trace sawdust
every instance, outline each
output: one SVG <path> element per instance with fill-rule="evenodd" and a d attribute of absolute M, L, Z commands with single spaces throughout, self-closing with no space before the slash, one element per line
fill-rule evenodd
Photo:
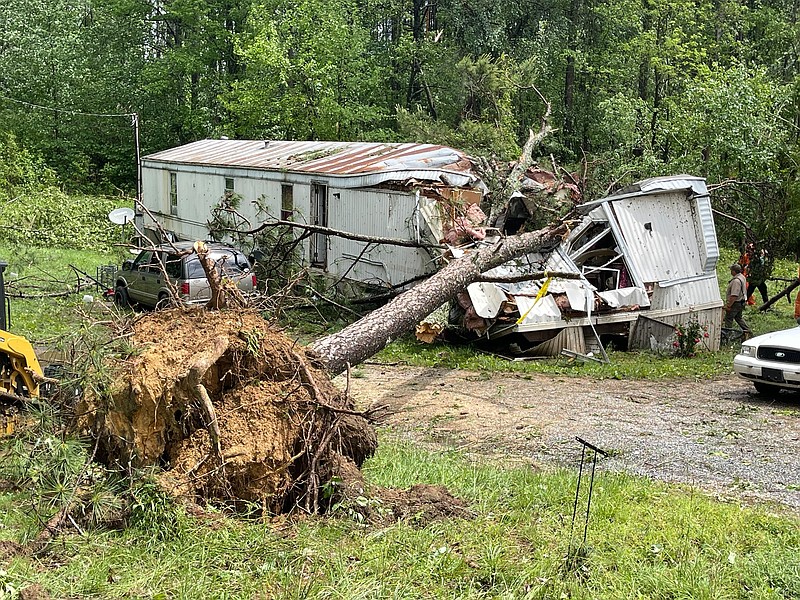
<path fill-rule="evenodd" d="M 78 412 L 87 414 L 80 424 L 100 439 L 100 455 L 106 462 L 124 467 L 162 466 L 161 484 L 174 495 L 238 505 L 255 504 L 270 512 L 281 512 L 299 506 L 313 512 L 340 498 L 324 496 L 319 491 L 327 482 L 355 480 L 354 487 L 359 487 L 359 466 L 378 446 L 374 431 L 364 418 L 349 413 L 353 402 L 333 386 L 326 374 L 307 358 L 303 349 L 255 313 L 244 311 L 207 311 L 182 308 L 146 314 L 133 323 L 125 338 L 125 354 L 106 366 L 116 374 L 114 384 L 97 394 L 88 394 Z M 339 486 L 344 494 L 349 483 Z"/>

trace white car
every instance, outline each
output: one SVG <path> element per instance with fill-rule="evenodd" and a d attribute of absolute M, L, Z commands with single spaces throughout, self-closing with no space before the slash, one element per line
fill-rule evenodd
<path fill-rule="evenodd" d="M 800 326 L 789 329 L 778 331 L 758 336 L 744 342 L 739 353 L 735 357 L 733 363 L 735 372 L 742 377 L 752 381 L 757 391 L 761 393 L 777 392 L 781 389 L 800 390 Z"/>

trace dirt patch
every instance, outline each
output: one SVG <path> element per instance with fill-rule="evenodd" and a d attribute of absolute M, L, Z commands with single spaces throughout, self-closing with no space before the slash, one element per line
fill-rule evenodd
<path fill-rule="evenodd" d="M 25 549 L 19 544 L 15 542 L 6 540 L 0 540 L 0 562 L 5 562 L 15 557 L 25 553 Z"/>
<path fill-rule="evenodd" d="M 124 354 L 105 365 L 114 373 L 114 383 L 98 394 L 88 394 L 77 412 L 86 416 L 79 425 L 93 432 L 100 441 L 100 457 L 121 467 L 157 465 L 166 469 L 160 481 L 175 496 L 198 497 L 225 503 L 258 503 L 267 511 L 280 512 L 299 505 L 312 512 L 338 498 L 323 498 L 319 489 L 331 480 L 349 480 L 377 445 L 373 428 L 362 418 L 351 413 L 352 401 L 332 385 L 324 372 L 312 363 L 301 348 L 254 312 L 175 309 L 150 313 L 135 321 L 124 337 Z"/>
<path fill-rule="evenodd" d="M 466 502 L 454 496 L 443 486 L 422 484 L 412 486 L 409 490 L 401 490 L 385 488 L 372 491 L 371 499 L 379 501 L 377 510 L 372 510 L 369 516 L 373 521 L 390 522 L 404 520 L 421 527 L 433 521 L 454 518 L 471 518 L 472 514 L 469 509 Z"/>
<path fill-rule="evenodd" d="M 51 597 L 44 587 L 39 584 L 34 584 L 18 591 L 20 600 L 49 600 Z"/>
<path fill-rule="evenodd" d="M 351 379 L 350 390 L 358 405 L 379 407 L 387 435 L 435 449 L 443 445 L 505 464 L 526 463 L 577 466 L 581 452 L 576 435 L 608 451 L 611 457 L 600 460 L 599 469 L 625 471 L 670 482 L 689 484 L 730 499 L 778 503 L 800 513 L 800 394 L 779 393 L 772 397 L 757 395 L 750 384 L 732 375 L 711 380 L 624 381 L 536 375 L 492 375 L 455 370 L 367 365 L 361 377 Z"/>

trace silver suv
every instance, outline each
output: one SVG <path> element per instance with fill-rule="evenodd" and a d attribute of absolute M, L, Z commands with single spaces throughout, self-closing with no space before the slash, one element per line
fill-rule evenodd
<path fill-rule="evenodd" d="M 210 299 L 210 289 L 203 269 L 197 256 L 194 252 L 182 256 L 181 251 L 190 251 L 194 242 L 177 242 L 171 245 L 164 245 L 141 251 L 135 259 L 125 261 L 116 278 L 114 299 L 118 305 L 125 306 L 135 303 L 148 307 L 158 307 L 168 305 L 173 297 L 185 304 L 204 303 Z M 256 277 L 247 258 L 238 250 L 222 244 L 208 243 L 209 257 L 214 260 L 222 277 L 235 281 L 243 292 L 252 292 L 256 287 Z"/>

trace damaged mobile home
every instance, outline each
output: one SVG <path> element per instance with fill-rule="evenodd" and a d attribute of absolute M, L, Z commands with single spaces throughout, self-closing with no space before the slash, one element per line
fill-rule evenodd
<path fill-rule="evenodd" d="M 470 328 L 488 338 L 519 333 L 530 343 L 529 355 L 557 355 L 564 350 L 578 354 L 599 353 L 610 343 L 623 348 L 663 349 L 674 341 L 674 326 L 695 319 L 705 327 L 708 335 L 703 341 L 708 349 L 717 350 L 722 316 L 716 266 L 719 254 L 710 199 L 704 179 L 682 175 L 644 180 L 608 197 L 577 207 L 583 216 L 558 247 L 546 253 L 532 253 L 487 273 L 490 277 L 511 279 L 527 273 L 560 273 L 565 277 L 543 275 L 538 281 L 518 283 L 473 283 L 459 302 L 466 310 L 465 321 Z"/>
<path fill-rule="evenodd" d="M 295 258 L 303 265 L 334 279 L 394 289 L 437 271 L 448 258 L 461 256 L 477 245 L 490 243 L 498 230 L 482 228 L 480 202 L 487 190 L 466 155 L 449 147 L 425 144 L 204 140 L 144 157 L 142 161 L 143 205 L 177 239 L 207 239 L 212 211 L 226 195 L 234 193 L 242 199 L 236 210 L 247 229 L 277 218 L 367 236 L 415 242 L 428 246 L 410 247 L 353 240 L 314 231 L 304 239 Z M 606 198 L 579 206 L 582 216 L 558 247 L 518 259 L 488 273 L 498 281 L 472 284 L 459 298 L 462 324 L 479 336 L 492 339 L 515 334 L 524 338 L 530 353 L 545 355 L 598 352 L 612 340 L 618 348 L 662 348 L 674 339 L 674 325 L 696 318 L 708 329 L 707 345 L 715 350 L 721 323 L 721 302 L 715 268 L 719 255 L 709 196 L 703 179 L 687 176 L 648 179 Z M 518 224 L 534 206 L 527 197 L 543 186 L 530 171 L 521 192 L 497 225 L 511 232 L 510 223 Z M 528 274 L 547 272 L 564 275 L 511 283 Z"/>
<path fill-rule="evenodd" d="M 463 153 L 447 147 L 427 144 L 221 140 L 202 140 L 142 158 L 142 202 L 151 214 L 178 239 L 206 239 L 209 235 L 208 224 L 212 210 L 226 194 L 236 193 L 242 200 L 237 209 L 245 228 L 278 219 L 370 236 L 438 244 L 427 233 L 441 221 L 439 206 L 479 203 L 485 188 Z M 314 232 L 303 244 L 297 261 L 337 280 L 344 278 L 377 287 L 392 288 L 435 271 L 441 266 L 437 252 L 420 248 L 372 244 Z"/>

